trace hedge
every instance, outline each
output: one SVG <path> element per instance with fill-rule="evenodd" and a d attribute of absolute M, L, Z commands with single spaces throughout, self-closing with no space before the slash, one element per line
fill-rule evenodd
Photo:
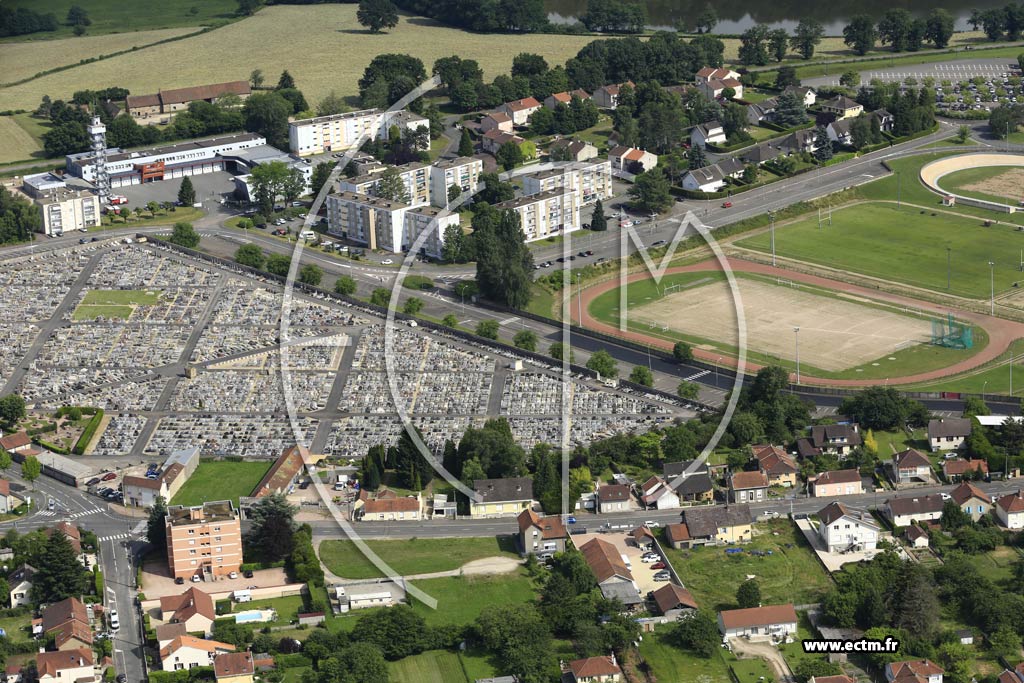
<path fill-rule="evenodd" d="M 26 434 L 30 437 L 36 436 L 40 434 L 50 433 L 56 431 L 58 427 L 56 423 L 49 423 L 47 426 L 31 429 L 26 430 Z"/>
<path fill-rule="evenodd" d="M 758 144 L 757 140 L 751 136 L 744 140 L 725 145 L 721 145 L 708 143 L 706 149 L 714 153 L 728 153 L 751 146 Z"/>
<path fill-rule="evenodd" d="M 75 455 L 80 455 L 84 454 L 85 450 L 99 428 L 104 416 L 104 411 L 99 408 L 86 426 L 72 451 Z"/>
<path fill-rule="evenodd" d="M 760 127 L 775 131 L 782 133 L 792 133 L 797 131 L 814 127 L 816 123 L 814 119 L 808 119 L 805 123 L 798 125 L 785 128 L 769 121 L 764 121 L 758 124 Z"/>
<path fill-rule="evenodd" d="M 104 595 L 104 578 L 102 572 L 97 565 L 94 569 L 94 581 L 96 594 L 100 596 Z"/>
<path fill-rule="evenodd" d="M 198 667 L 173 671 L 151 670 L 148 673 L 148 679 L 149 683 L 189 683 L 193 681 L 214 681 L 214 672 L 213 667 L 208 666 L 206 667 Z"/>
<path fill-rule="evenodd" d="M 705 192 L 690 190 L 674 186 L 671 189 L 674 194 L 690 199 L 698 200 L 719 199 L 729 196 L 728 192 Z"/>
<path fill-rule="evenodd" d="M 33 441 L 42 447 L 55 453 L 63 455 L 69 455 L 70 451 L 66 448 L 41 439 L 33 439 Z"/>

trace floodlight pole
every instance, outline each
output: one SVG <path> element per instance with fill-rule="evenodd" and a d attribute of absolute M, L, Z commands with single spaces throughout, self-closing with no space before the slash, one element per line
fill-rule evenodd
<path fill-rule="evenodd" d="M 799 347 L 799 338 L 798 334 L 800 330 L 799 326 L 794 326 L 795 342 L 795 350 L 796 372 L 796 384 L 799 385 L 800 383 L 800 370 Z"/>
<path fill-rule="evenodd" d="M 990 267 L 990 315 L 994 316 L 994 267 L 995 263 L 993 261 L 989 261 L 988 264 Z"/>

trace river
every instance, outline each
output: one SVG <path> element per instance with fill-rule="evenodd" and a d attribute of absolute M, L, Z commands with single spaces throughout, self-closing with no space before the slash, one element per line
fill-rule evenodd
<path fill-rule="evenodd" d="M 982 10 L 1006 5 L 1006 0 L 973 0 L 969 3 L 952 0 L 904 0 L 895 3 L 890 0 L 834 0 L 830 2 L 818 2 L 806 0 L 776 0 L 769 2 L 758 0 L 717 0 L 711 3 L 707 0 L 642 0 L 648 11 L 648 22 L 651 28 L 672 28 L 681 21 L 690 26 L 693 18 L 709 4 L 713 5 L 720 19 L 714 32 L 724 34 L 737 34 L 758 23 L 791 29 L 804 17 L 815 18 L 823 24 L 828 35 L 841 35 L 844 26 L 853 15 L 865 13 L 877 18 L 892 7 L 903 7 L 916 16 L 925 17 L 933 7 L 943 7 L 956 16 L 956 30 L 969 30 L 967 19 L 975 7 Z M 587 0 L 544 0 L 551 20 L 558 23 L 573 22 L 586 11 Z"/>

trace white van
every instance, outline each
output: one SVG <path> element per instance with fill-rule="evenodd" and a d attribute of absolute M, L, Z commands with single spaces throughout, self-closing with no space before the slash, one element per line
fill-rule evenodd
<path fill-rule="evenodd" d="M 315 238 L 316 234 L 311 230 L 304 230 L 299 233 L 299 237 L 304 240 L 310 240 Z"/>
<path fill-rule="evenodd" d="M 252 601 L 252 597 L 251 590 L 234 590 L 233 595 L 234 601 L 238 603 L 248 602 Z"/>
<path fill-rule="evenodd" d="M 630 560 L 626 554 L 621 554 L 621 558 L 623 562 L 627 569 L 632 570 L 632 568 Z"/>

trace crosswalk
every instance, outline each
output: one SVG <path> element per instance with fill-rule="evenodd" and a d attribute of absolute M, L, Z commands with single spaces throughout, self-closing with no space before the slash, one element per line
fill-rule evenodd
<path fill-rule="evenodd" d="M 101 508 L 95 507 L 90 509 L 74 513 L 70 515 L 70 519 L 76 519 L 98 513 L 103 512 Z"/>
<path fill-rule="evenodd" d="M 125 532 L 123 533 L 111 535 L 100 537 L 98 537 L 98 541 L 102 542 L 119 540 L 128 539 L 133 537 L 132 533 Z"/>
<path fill-rule="evenodd" d="M 69 515 L 61 511 L 49 510 L 42 510 L 35 514 L 36 516 L 43 517 L 63 517 L 69 519 L 77 519 L 99 513 L 104 511 L 101 508 L 95 507 L 87 510 L 77 512 Z"/>
<path fill-rule="evenodd" d="M 700 378 L 706 375 L 710 374 L 711 371 L 705 369 L 685 378 L 684 377 L 685 381 L 691 381 L 689 382 L 695 381 Z"/>

